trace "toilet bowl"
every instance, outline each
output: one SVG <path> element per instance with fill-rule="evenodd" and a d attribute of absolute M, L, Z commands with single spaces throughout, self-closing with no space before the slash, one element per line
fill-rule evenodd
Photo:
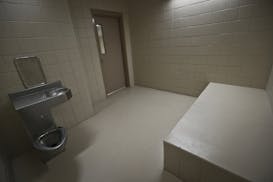
<path fill-rule="evenodd" d="M 47 162 L 47 161 L 63 151 L 64 151 L 65 147 L 65 144 L 67 140 L 67 137 L 65 129 L 61 127 L 57 127 L 53 129 L 51 129 L 49 130 L 40 135 L 34 142 L 33 145 L 36 150 L 37 148 L 38 154 L 42 160 L 42 161 Z"/>

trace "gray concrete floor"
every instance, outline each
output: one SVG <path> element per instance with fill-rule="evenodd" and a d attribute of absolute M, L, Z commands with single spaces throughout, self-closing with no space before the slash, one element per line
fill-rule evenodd
<path fill-rule="evenodd" d="M 126 182 L 179 182 L 179 180 L 167 172 L 163 171 L 163 140 L 169 133 L 178 121 L 194 102 L 195 98 L 191 97 L 167 92 L 141 87 L 133 87 L 135 88 L 125 89 L 109 98 L 96 109 L 100 111 L 96 115 L 83 122 L 69 131 L 69 138 L 66 151 L 54 159 L 46 166 L 37 161 L 30 153 L 14 160 L 15 174 L 17 182 L 29 182 L 33 181 L 44 182 Z"/>

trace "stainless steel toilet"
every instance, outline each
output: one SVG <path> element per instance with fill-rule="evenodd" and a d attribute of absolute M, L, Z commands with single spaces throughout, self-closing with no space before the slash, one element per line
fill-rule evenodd
<path fill-rule="evenodd" d="M 52 129 L 42 134 L 33 142 L 33 146 L 37 151 L 38 154 L 42 161 L 46 162 L 65 150 L 65 146 L 67 139 L 67 137 L 65 129 L 62 127 L 58 127 L 53 129 Z"/>

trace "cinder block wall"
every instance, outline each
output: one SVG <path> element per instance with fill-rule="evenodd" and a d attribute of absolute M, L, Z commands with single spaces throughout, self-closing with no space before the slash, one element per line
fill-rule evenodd
<path fill-rule="evenodd" d="M 5 151 L 4 153 L 4 147 L 6 146 L 3 146 L 1 140 L 0 143 L 0 147 L 1 145 L 0 152 L 0 181 L 3 182 L 14 182 L 14 178 L 12 170 L 12 159 L 11 161 L 10 156 L 7 155 Z"/>
<path fill-rule="evenodd" d="M 133 48 L 133 58 L 136 84 L 186 94 L 197 96 L 205 87 L 208 82 L 219 82 L 229 84 L 261 88 L 265 88 L 272 64 L 273 38 L 273 0 L 150 0 L 130 1 L 129 13 Z"/>

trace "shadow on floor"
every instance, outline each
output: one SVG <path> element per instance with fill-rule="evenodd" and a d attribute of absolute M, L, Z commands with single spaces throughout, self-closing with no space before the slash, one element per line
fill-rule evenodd
<path fill-rule="evenodd" d="M 87 131 L 83 128 L 75 127 L 72 132 L 68 132 L 68 140 L 66 150 L 50 161 L 46 164 L 42 163 L 37 156 L 33 151 L 25 155 L 14 160 L 13 164 L 14 166 L 15 182 L 46 182 L 50 181 L 51 182 L 58 181 L 75 182 L 79 181 L 79 165 L 77 162 L 77 156 L 83 151 L 92 145 L 95 139 L 95 133 L 89 130 Z"/>
<path fill-rule="evenodd" d="M 170 173 L 166 171 L 163 171 L 161 175 L 160 181 L 158 182 L 183 182 L 180 180 Z"/>

